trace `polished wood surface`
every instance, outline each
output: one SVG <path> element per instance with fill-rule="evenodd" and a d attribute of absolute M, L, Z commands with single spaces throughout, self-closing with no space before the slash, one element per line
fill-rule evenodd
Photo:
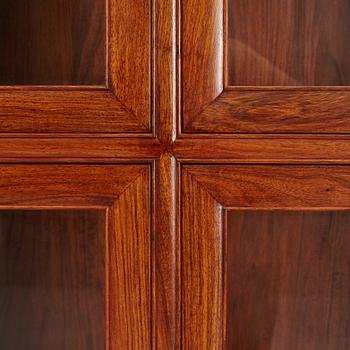
<path fill-rule="evenodd" d="M 303 164 L 307 163 L 312 164 L 350 164 L 350 135 L 340 135 L 335 137 L 334 135 L 268 135 L 258 134 L 256 135 L 238 135 L 235 137 L 213 137 L 213 135 L 193 135 L 181 138 L 171 147 L 172 151 L 180 162 L 185 163 L 236 163 L 264 164 L 268 163 L 273 164 Z"/>
<path fill-rule="evenodd" d="M 250 134 L 269 133 L 317 133 L 321 134 L 334 133 L 350 133 L 348 118 L 350 111 L 350 96 L 349 91 L 335 90 L 324 90 L 320 91 L 310 90 L 295 91 L 291 90 L 274 90 L 268 91 L 251 89 L 247 91 L 228 89 L 211 104 L 206 107 L 202 112 L 194 118 L 184 118 L 184 129 L 192 133 L 201 133 L 205 132 Z"/>
<path fill-rule="evenodd" d="M 285 165 L 201 165 L 187 164 L 182 166 L 181 191 L 181 258 L 180 262 L 181 284 L 181 340 L 183 349 L 233 349 L 270 349 L 266 344 L 271 340 L 271 322 L 279 317 L 281 322 L 274 323 L 274 329 L 281 332 L 275 335 L 280 341 L 274 349 L 338 349 L 346 349 L 348 340 L 347 334 L 348 288 L 347 234 L 350 200 L 350 170 L 349 166 Z M 253 216 L 245 212 L 258 212 L 261 218 L 263 209 L 278 222 L 253 220 Z M 244 228 L 234 217 L 236 210 L 247 214 Z M 281 220 L 281 215 L 287 210 L 298 213 L 295 217 Z M 257 336 L 261 342 L 261 348 L 257 347 Z M 318 346 L 321 340 L 329 342 Z M 288 287 L 290 294 L 283 293 Z M 241 303 L 236 302 L 239 295 Z M 295 269 L 299 265 L 298 275 Z M 283 237 L 283 227 L 286 233 Z"/>
<path fill-rule="evenodd" d="M 224 34 L 223 30 L 224 20 L 223 12 L 224 8 L 224 4 L 223 0 L 207 0 L 203 1 L 193 0 L 189 0 L 181 2 L 180 24 L 181 62 L 181 72 L 182 84 L 181 88 L 182 98 L 182 104 L 181 109 L 185 118 L 194 118 L 201 113 L 203 109 L 219 96 L 222 92 L 224 87 L 223 70 L 224 59 L 223 55 L 224 41 Z"/>
<path fill-rule="evenodd" d="M 39 211 L 49 209 L 63 209 L 69 211 L 76 208 L 93 209 L 102 209 L 108 213 L 105 228 L 101 228 L 104 236 L 99 237 L 99 247 L 105 246 L 106 252 L 104 258 L 105 274 L 97 276 L 102 280 L 104 293 L 102 311 L 105 316 L 103 330 L 106 344 L 105 348 L 109 350 L 126 349 L 150 349 L 151 335 L 152 291 L 154 287 L 153 269 L 154 263 L 151 240 L 151 199 L 150 181 L 151 177 L 150 166 L 146 164 L 122 165 L 109 164 L 99 165 L 63 165 L 51 164 L 9 165 L 1 164 L 0 169 L 0 209 L 34 209 Z M 64 252 L 63 248 L 68 249 L 69 245 L 57 248 L 54 254 L 60 257 Z M 27 247 L 27 243 L 22 246 L 17 245 L 14 249 Z M 88 312 L 86 306 L 82 305 L 81 310 Z M 74 239 L 69 229 L 69 239 Z M 100 249 L 95 255 L 102 254 Z M 55 228 L 55 232 L 63 229 Z"/>
<path fill-rule="evenodd" d="M 1 306 L 0 321 L 0 345 L 1 349 L 27 350 L 62 349 L 94 349 L 99 350 L 105 348 L 104 281 L 105 270 L 104 266 L 105 254 L 104 240 L 105 226 L 105 213 L 101 210 L 40 210 L 34 211 L 6 210 L 0 212 L 0 302 Z"/>
<path fill-rule="evenodd" d="M 224 257 L 222 227 L 223 220 L 221 204 L 216 201 L 192 176 L 185 166 L 182 174 L 181 213 L 181 258 L 180 262 L 181 284 L 179 299 L 181 303 L 180 313 L 181 317 L 181 344 L 179 349 L 195 349 L 220 350 L 224 348 L 224 315 L 223 311 L 224 305 L 224 276 L 222 266 Z"/>
<path fill-rule="evenodd" d="M 47 17 L 26 1 L 30 9 L 20 7 L 21 13 L 28 18 L 20 22 L 32 21 L 36 24 L 42 50 L 49 51 L 50 55 L 43 56 L 35 49 L 35 42 L 28 40 L 22 35 L 27 55 L 38 61 L 38 70 L 34 64 L 29 67 L 25 65 L 15 73 L 20 75 L 22 69 L 31 74 L 36 81 L 28 81 L 29 86 L 20 86 L 15 82 L 7 82 L 7 86 L 0 86 L 0 132 L 39 133 L 117 133 L 121 134 L 138 133 L 150 134 L 154 119 L 153 106 L 153 54 L 153 31 L 154 19 L 152 15 L 153 2 L 135 2 L 116 0 L 107 1 L 77 0 L 52 1 L 45 3 L 35 0 L 38 8 L 49 11 Z M 100 67 L 103 80 L 94 83 L 89 77 L 95 72 L 95 65 Z M 45 38 L 45 24 L 51 34 L 56 28 L 56 34 L 61 40 L 46 39 L 44 42 L 41 37 Z M 43 61 L 45 56 L 49 60 L 54 42 L 56 51 L 53 59 L 55 64 L 51 65 Z M 62 45 L 67 51 L 75 49 L 71 64 L 66 57 Z M 11 57 L 16 65 L 22 65 L 21 56 L 14 53 L 15 57 Z M 40 78 L 40 71 L 46 72 L 49 68 L 48 79 Z M 62 74 L 65 78 L 63 83 L 53 76 Z M 20 25 L 15 22 L 15 29 L 21 31 Z M 53 15 L 59 16 L 56 21 L 50 20 Z M 97 46 L 104 48 L 100 55 Z M 13 40 L 9 43 L 13 46 L 18 42 Z M 5 19 L 4 29 L 8 30 Z M 15 0 L 15 5 L 21 1 Z M 6 4 L 0 6 L 10 7 Z"/>
<path fill-rule="evenodd" d="M 350 34 L 349 4 L 345 1 L 288 0 L 283 2 L 272 0 L 201 0 L 182 2 L 180 8 L 178 31 L 180 55 L 178 80 L 179 92 L 178 129 L 182 134 L 211 133 L 215 134 L 298 133 L 349 133 L 350 91 L 348 85 L 350 77 L 347 40 Z"/>
<path fill-rule="evenodd" d="M 241 350 L 292 350 L 296 349 L 305 350 L 348 349 L 350 345 L 349 325 L 350 260 L 347 247 L 350 243 L 350 233 L 348 229 L 350 222 L 350 211 L 242 211 L 227 212 L 227 291 L 227 348 Z"/>
<path fill-rule="evenodd" d="M 225 215 L 232 209 L 307 210 L 337 211 L 349 209 L 349 115 L 350 107 L 349 88 L 345 86 L 293 87 L 242 87 L 229 86 L 226 61 L 228 12 L 227 2 L 223 0 L 156 1 L 132 2 L 125 0 L 112 0 L 108 2 L 107 51 L 107 86 L 0 87 L 0 205 L 2 209 L 45 209 L 99 208 L 107 211 L 106 260 L 105 330 L 106 350 L 125 349 L 227 349 L 227 308 Z"/>
<path fill-rule="evenodd" d="M 347 44 L 350 33 L 350 3 L 345 0 L 339 0 L 330 2 L 326 0 L 288 0 L 282 2 L 278 0 L 228 0 L 228 41 L 227 45 L 228 57 L 228 65 L 227 69 L 229 85 L 258 86 L 335 86 L 350 85 L 350 52 Z"/>
<path fill-rule="evenodd" d="M 152 11 L 155 0 L 147 1 L 112 0 L 108 1 L 109 20 L 110 24 L 109 31 L 109 51 L 108 55 L 109 67 L 108 74 L 109 86 L 119 101 L 124 105 L 131 115 L 136 117 L 144 127 L 150 128 L 151 121 L 152 101 L 153 50 L 152 45 L 154 38 L 152 32 L 154 23 L 152 16 Z"/>
<path fill-rule="evenodd" d="M 41 1 L 37 0 L 15 0 L 11 1 L 2 1 L 0 5 L 0 85 L 104 85 L 106 81 L 105 77 L 106 67 L 106 13 L 104 1 L 86 0 Z"/>

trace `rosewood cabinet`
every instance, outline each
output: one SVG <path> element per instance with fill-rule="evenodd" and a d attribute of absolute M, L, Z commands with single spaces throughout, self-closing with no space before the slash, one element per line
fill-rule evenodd
<path fill-rule="evenodd" d="M 349 54 L 350 8 L 347 1 L 305 0 L 167 0 L 157 1 L 95 0 L 14 0 L 0 3 L 0 350 L 142 350 L 147 349 L 232 350 L 346 350 L 350 348 L 350 89 L 350 58 Z"/>

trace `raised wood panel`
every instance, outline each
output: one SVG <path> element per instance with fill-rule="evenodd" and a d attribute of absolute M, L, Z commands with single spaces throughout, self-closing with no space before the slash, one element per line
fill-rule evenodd
<path fill-rule="evenodd" d="M 348 166 L 236 165 L 183 165 L 181 185 L 181 310 L 182 348 L 187 349 L 268 349 L 331 349 L 335 348 L 346 349 L 350 340 L 347 334 L 349 313 L 347 296 L 349 287 L 346 252 L 347 226 L 350 203 L 350 170 Z M 287 287 L 291 294 L 283 294 Z"/>
<path fill-rule="evenodd" d="M 92 45 L 106 46 L 104 57 L 99 60 L 99 64 L 106 66 L 106 81 L 100 84 L 95 83 L 90 86 L 82 86 L 83 82 L 73 87 L 74 81 L 66 85 L 58 82 L 54 85 L 44 86 L 44 81 L 38 86 L 19 86 L 15 84 L 0 87 L 0 132 L 15 133 L 146 133 L 151 131 L 153 114 L 152 104 L 153 88 L 153 34 L 152 30 L 154 21 L 153 10 L 153 2 L 146 2 L 132 3 L 128 1 L 119 1 L 113 0 L 108 2 L 92 1 L 88 4 L 84 3 L 90 16 L 99 2 L 97 11 L 101 12 L 107 4 L 107 26 L 103 21 L 97 21 L 95 15 L 91 20 L 96 24 L 92 26 L 86 25 L 81 29 L 88 38 L 93 38 L 95 44 L 78 39 L 79 44 L 83 46 L 80 53 L 85 60 L 75 63 L 82 71 L 81 75 L 87 74 L 85 70 L 92 71 L 88 65 L 93 63 L 93 53 L 98 54 L 98 50 L 88 48 Z M 74 11 L 82 11 L 75 0 L 75 5 L 71 12 L 77 26 L 82 25 L 74 15 Z M 34 51 L 29 40 L 28 44 L 30 52 Z M 42 19 L 43 15 L 34 11 L 36 16 Z M 69 62 L 61 64 L 68 70 Z M 36 74 L 33 67 L 33 74 L 39 79 L 40 75 Z M 102 36 L 96 43 L 96 36 Z M 36 55 L 40 58 L 40 52 L 35 52 Z M 50 46 L 46 43 L 45 47 L 49 50 Z M 54 71 L 59 71 L 59 67 L 55 67 Z M 69 6 L 63 8 L 68 12 Z M 61 16 L 68 21 L 67 16 Z M 86 21 L 90 19 L 83 17 Z M 75 45 L 77 51 L 79 46 Z M 69 71 L 66 76 L 72 73 Z"/>
<path fill-rule="evenodd" d="M 327 2 L 290 0 L 283 4 L 283 15 L 280 2 L 271 0 L 230 1 L 218 0 L 201 1 L 190 0 L 181 3 L 181 11 L 179 31 L 181 54 L 179 88 L 181 95 L 181 109 L 179 113 L 179 130 L 184 133 L 311 133 L 349 133 L 350 97 L 348 82 L 349 68 L 346 42 L 348 35 L 348 17 L 343 0 L 336 1 L 332 6 Z M 259 65 L 256 61 L 254 47 L 269 57 Z M 279 65 L 287 71 L 288 78 L 279 71 L 272 75 L 270 65 L 274 67 Z M 283 37 L 295 35 L 297 39 L 289 40 Z M 291 14 L 284 20 L 286 11 Z M 233 74 L 238 83 L 233 84 Z M 278 30 L 285 25 L 286 30 Z M 300 30 L 292 30 L 296 25 Z M 271 54 L 272 63 L 268 60 Z M 295 76 L 295 81 L 289 76 Z M 246 58 L 251 54 L 253 58 Z"/>
<path fill-rule="evenodd" d="M 4 349 L 27 350 L 64 349 L 105 349 L 104 276 L 106 216 L 104 210 L 67 210 L 0 210 L 0 302 L 2 306 L 0 316 L 0 347 Z"/>
<path fill-rule="evenodd" d="M 106 252 L 103 257 L 105 273 L 99 276 L 103 282 L 104 294 L 104 329 L 106 349 L 110 350 L 123 349 L 151 349 L 152 283 L 153 260 L 151 242 L 150 166 L 146 165 L 0 165 L 0 210 L 9 209 L 13 210 L 28 209 L 42 210 L 53 209 L 63 209 L 67 211 L 74 209 L 103 209 L 106 213 L 106 227 L 102 229 L 104 233 Z M 96 349 L 102 349 L 99 345 Z"/>

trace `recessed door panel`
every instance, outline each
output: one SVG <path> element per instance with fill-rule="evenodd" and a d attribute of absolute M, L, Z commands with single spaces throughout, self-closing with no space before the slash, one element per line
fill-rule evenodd
<path fill-rule="evenodd" d="M 227 69 L 229 85 L 240 86 L 339 86 L 350 85 L 350 51 L 348 43 L 350 32 L 350 3 L 345 0 L 339 0 L 330 2 L 326 0 L 288 0 L 284 1 L 274 0 L 229 0 L 227 16 L 228 26 L 228 41 L 227 45 L 228 65 Z"/>
<path fill-rule="evenodd" d="M 350 95 L 350 51 L 348 43 L 350 35 L 350 4 L 345 0 L 328 1 L 324 0 L 189 0 L 181 3 L 181 66 L 180 82 L 181 86 L 182 115 L 180 130 L 186 133 L 301 133 L 349 133 Z"/>
<path fill-rule="evenodd" d="M 67 165 L 12 164 L 0 166 L 0 349 L 9 350 L 85 350 L 150 349 L 152 331 L 151 320 L 153 306 L 152 291 L 155 285 L 152 273 L 153 260 L 151 238 L 150 165 L 105 164 Z"/>
<path fill-rule="evenodd" d="M 32 0 L 1 1 L 0 11 L 0 133 L 147 133 L 151 132 L 153 114 L 152 107 L 153 86 L 152 82 L 153 60 L 153 3 L 145 1 L 113 0 L 52 0 L 48 1 Z"/>
<path fill-rule="evenodd" d="M 228 211 L 227 216 L 227 324 L 227 348 L 241 350 L 292 350 L 296 349 L 305 350 L 348 349 L 350 345 L 349 329 L 350 258 L 348 252 L 350 241 L 350 211 Z"/>
<path fill-rule="evenodd" d="M 11 1 L 2 1 L 0 5 L 0 85 L 105 85 L 106 62 L 106 2 L 101 0 L 56 0 L 44 1 L 15 0 Z"/>
<path fill-rule="evenodd" d="M 347 350 L 350 345 L 350 298 L 350 258 L 349 254 L 350 236 L 350 170 L 349 166 L 239 165 L 186 165 L 182 169 L 181 273 L 182 347 L 186 349 L 285 350 Z"/>
<path fill-rule="evenodd" d="M 105 237 L 106 227 L 104 210 L 6 210 L 0 212 L 0 348 L 6 350 L 44 350 L 49 349 L 66 350 L 105 349 L 105 299 L 104 295 L 105 275 Z"/>

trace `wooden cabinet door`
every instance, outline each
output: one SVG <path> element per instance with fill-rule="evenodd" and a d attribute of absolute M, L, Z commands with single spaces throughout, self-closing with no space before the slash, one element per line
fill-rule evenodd
<path fill-rule="evenodd" d="M 22 1 L 2 1 L 0 8 L 0 133 L 150 133 L 152 114 L 151 97 L 153 93 L 151 88 L 152 74 L 152 2 L 119 0 L 104 1 L 100 0 L 82 0 Z"/>
<path fill-rule="evenodd" d="M 62 349 L 70 350 L 103 349 L 150 349 L 152 269 L 150 215 L 150 169 L 147 165 L 0 165 L 0 348 L 21 350 Z"/>
<path fill-rule="evenodd" d="M 275 0 L 190 0 L 181 2 L 179 23 L 181 54 L 181 80 L 180 87 L 182 106 L 180 129 L 185 133 L 348 133 L 350 129 L 348 118 L 350 110 L 350 60 L 348 40 L 350 32 L 349 25 L 350 18 L 349 3 L 345 0 L 338 0 L 331 3 L 326 0 L 288 0 L 283 2 Z"/>
<path fill-rule="evenodd" d="M 350 170 L 349 166 L 284 165 L 184 165 L 182 169 L 181 246 L 181 314 L 182 336 L 181 348 L 188 349 L 285 350 L 300 349 L 348 349 L 350 345 L 349 321 L 350 259 L 348 252 L 350 241 Z"/>
<path fill-rule="evenodd" d="M 344 350 L 350 348 L 349 311 L 350 276 L 348 255 L 350 211 L 350 106 L 349 3 L 345 0 L 164 0 L 154 1 L 104 0 L 13 0 L 0 3 L 0 350 L 82 349 L 103 350 L 181 350 Z"/>

